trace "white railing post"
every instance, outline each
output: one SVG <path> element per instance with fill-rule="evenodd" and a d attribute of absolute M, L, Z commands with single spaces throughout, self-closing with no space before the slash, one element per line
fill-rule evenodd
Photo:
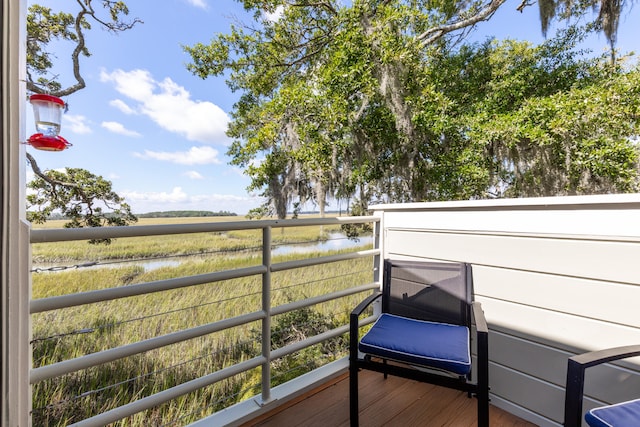
<path fill-rule="evenodd" d="M 381 221 L 373 222 L 373 247 L 380 250 L 378 254 L 373 259 L 374 281 L 380 285 L 378 290 L 382 292 L 383 275 L 382 277 L 384 258 L 385 258 L 384 249 L 382 245 L 385 239 L 381 239 L 381 234 L 384 233 L 384 211 L 378 211 L 373 214 L 381 219 L 379 220 Z M 373 308 L 373 314 L 378 317 L 382 312 L 381 299 L 379 298 L 372 304 Z"/>
<path fill-rule="evenodd" d="M 271 264 L 272 226 L 267 226 L 263 228 L 263 265 L 266 269 L 262 276 L 262 309 L 265 316 L 262 322 L 262 356 L 266 359 L 262 366 L 262 392 L 261 394 L 262 404 L 269 402 L 271 398 L 271 389 L 270 385 L 271 377 L 271 342 L 270 338 L 271 328 Z"/>
<path fill-rule="evenodd" d="M 25 76 L 26 50 L 26 0 L 4 0 L 0 7 L 0 26 L 2 34 L 0 38 L 0 78 L 2 86 L 0 93 L 0 174 L 2 182 L 0 193 L 0 349 L 2 361 L 0 365 L 0 425 L 4 427 L 30 426 L 31 390 L 28 379 L 31 362 L 29 305 L 30 293 L 29 266 L 30 262 L 29 241 L 29 225 L 25 219 L 25 180 L 26 172 L 24 115 L 26 100 Z"/>

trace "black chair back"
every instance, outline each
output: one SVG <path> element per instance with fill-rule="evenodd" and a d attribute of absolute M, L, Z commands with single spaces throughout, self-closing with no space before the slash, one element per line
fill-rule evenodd
<path fill-rule="evenodd" d="M 382 311 L 388 313 L 416 319 L 460 325 L 469 326 L 471 321 L 471 306 L 473 293 L 471 272 L 464 263 L 432 263 L 421 261 L 409 261 L 385 260 L 383 283 Z"/>

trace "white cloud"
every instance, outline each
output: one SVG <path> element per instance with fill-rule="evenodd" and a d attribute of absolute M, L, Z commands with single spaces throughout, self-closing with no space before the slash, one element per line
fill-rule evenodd
<path fill-rule="evenodd" d="M 136 113 L 134 109 L 133 109 L 127 104 L 123 101 L 119 99 L 116 99 L 109 102 L 109 105 L 116 108 L 122 112 L 123 113 L 129 115 L 135 114 Z"/>
<path fill-rule="evenodd" d="M 61 135 L 67 129 L 76 134 L 86 134 L 93 133 L 87 122 L 87 117 L 80 115 L 64 114 L 63 119 L 65 123 L 62 124 Z"/>
<path fill-rule="evenodd" d="M 239 214 L 245 214 L 250 210 L 260 205 L 264 201 L 260 198 L 255 196 L 244 196 L 217 194 L 188 195 L 181 187 L 175 187 L 169 192 L 148 192 L 126 191 L 119 192 L 125 199 L 135 213 L 143 213 L 157 211 L 178 210 L 196 210 L 227 211 Z"/>
<path fill-rule="evenodd" d="M 120 135 L 132 137 L 139 137 L 142 135 L 135 131 L 129 130 L 124 127 L 121 123 L 109 121 L 110 122 L 102 122 L 101 126 L 109 131 Z"/>
<path fill-rule="evenodd" d="M 168 77 L 161 81 L 156 81 L 148 71 L 139 69 L 128 71 L 117 69 L 110 73 L 103 71 L 101 75 L 101 81 L 113 83 L 117 91 L 138 104 L 132 109 L 149 117 L 162 128 L 185 137 L 189 140 L 207 143 L 218 143 L 227 144 L 229 140 L 225 133 L 229 122 L 229 117 L 219 106 L 207 101 L 193 100 L 189 92 Z M 114 100 L 111 104 L 122 105 Z"/>
<path fill-rule="evenodd" d="M 208 6 L 205 0 L 187 0 L 188 3 L 193 6 L 204 9 L 207 9 Z"/>
<path fill-rule="evenodd" d="M 191 179 L 196 180 L 201 180 L 205 178 L 201 175 L 201 174 L 196 171 L 188 171 L 184 173 L 184 175 Z"/>
<path fill-rule="evenodd" d="M 280 6 L 277 6 L 276 10 L 272 13 L 267 12 L 263 12 L 263 18 L 267 21 L 272 22 L 276 22 L 280 20 L 284 13 L 284 8 L 281 4 Z"/>
<path fill-rule="evenodd" d="M 218 158 L 218 151 L 208 146 L 203 146 L 201 147 L 191 147 L 187 152 L 156 152 L 149 150 L 145 150 L 144 153 L 133 153 L 133 156 L 144 159 L 152 159 L 170 162 L 185 165 L 189 165 L 220 164 L 221 162 Z"/>
<path fill-rule="evenodd" d="M 147 192 L 125 191 L 121 193 L 124 196 L 128 203 L 136 202 L 159 203 L 178 203 L 185 202 L 188 198 L 187 194 L 183 191 L 181 187 L 174 187 L 170 193 L 164 192 Z"/>
<path fill-rule="evenodd" d="M 141 102 L 147 98 L 152 96 L 154 88 L 156 84 L 149 72 L 145 70 L 137 69 L 127 72 L 117 69 L 110 74 L 105 71 L 101 71 L 100 78 L 101 82 L 113 82 L 117 91 L 136 101 Z"/>

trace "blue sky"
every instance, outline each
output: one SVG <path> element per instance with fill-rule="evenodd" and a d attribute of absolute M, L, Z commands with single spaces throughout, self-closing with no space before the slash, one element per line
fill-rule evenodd
<path fill-rule="evenodd" d="M 142 19 L 145 23 L 118 35 L 109 34 L 96 26 L 87 35 L 87 45 L 93 56 L 82 59 L 80 68 L 88 87 L 66 98 L 70 108 L 63 116 L 61 133 L 73 146 L 63 152 L 46 152 L 27 147 L 43 170 L 74 167 L 87 169 L 112 181 L 114 190 L 125 198 L 135 213 L 172 210 L 193 210 L 228 211 L 244 214 L 261 203 L 260 198 L 246 192 L 249 180 L 240 170 L 229 165 L 226 151 L 230 142 L 224 133 L 237 94 L 230 93 L 223 78 L 200 79 L 188 72 L 185 65 L 190 59 L 181 46 L 209 42 L 215 34 L 228 31 L 233 22 L 248 20 L 240 3 L 230 0 L 180 0 L 144 1 L 128 0 L 130 16 Z M 536 43 L 542 41 L 536 5 L 525 9 L 524 13 L 516 12 L 519 1 L 508 1 L 490 22 L 480 24 L 474 35 L 478 40 L 490 36 L 528 40 Z M 640 50 L 640 30 L 633 22 L 640 10 L 637 6 L 621 21 L 618 46 L 621 51 Z M 56 45 L 55 52 L 59 60 L 56 72 L 68 83 L 72 74 L 68 48 Z M 594 36 L 588 46 L 598 53 L 608 46 L 604 36 Z M 51 0 L 29 1 L 28 4 L 37 3 L 57 9 L 62 4 L 74 5 L 76 3 Z M 30 108 L 27 115 L 27 136 L 35 132 Z"/>

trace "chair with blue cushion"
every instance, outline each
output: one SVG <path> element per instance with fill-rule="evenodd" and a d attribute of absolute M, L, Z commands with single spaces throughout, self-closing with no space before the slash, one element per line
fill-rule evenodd
<path fill-rule="evenodd" d="M 582 411 L 585 371 L 588 368 L 602 364 L 631 357 L 640 356 L 640 345 L 633 345 L 583 353 L 569 358 L 567 369 L 567 375 L 565 399 L 565 427 L 578 427 L 582 425 Z M 640 398 L 627 401 L 599 407 L 589 410 L 584 416 L 585 422 L 592 427 L 623 427 L 640 426 Z"/>
<path fill-rule="evenodd" d="M 480 303 L 473 301 L 473 285 L 471 265 L 463 263 L 385 260 L 383 272 L 383 288 L 381 293 L 374 294 L 363 301 L 352 311 L 350 318 L 350 412 L 351 426 L 358 426 L 358 372 L 362 369 L 367 369 L 398 376 L 465 391 L 470 395 L 476 395 L 478 399 L 478 426 L 485 427 L 489 425 L 488 346 L 488 329 Z M 363 337 L 359 338 L 360 316 L 368 306 L 381 298 L 381 313 L 371 328 Z M 477 342 L 477 381 L 472 381 L 472 335 Z"/>

